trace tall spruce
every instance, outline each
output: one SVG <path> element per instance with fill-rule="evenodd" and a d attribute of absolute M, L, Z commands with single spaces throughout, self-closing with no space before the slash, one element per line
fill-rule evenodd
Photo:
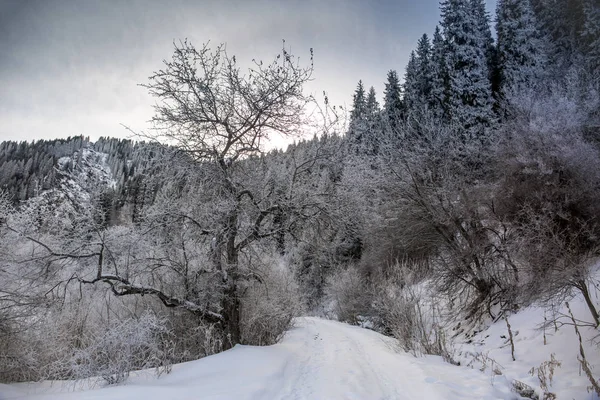
<path fill-rule="evenodd" d="M 366 103 L 366 116 L 368 119 L 372 119 L 378 116 L 380 112 L 380 106 L 377 100 L 376 96 L 376 92 L 373 86 L 371 86 L 368 93 Z"/>
<path fill-rule="evenodd" d="M 357 87 L 353 96 L 353 104 L 350 116 L 350 124 L 352 125 L 358 123 L 364 119 L 366 112 L 366 99 L 364 87 L 362 80 L 359 80 Z"/>
<path fill-rule="evenodd" d="M 585 42 L 583 39 L 585 28 L 585 17 L 584 2 L 587 0 L 531 0 L 532 5 L 537 17 L 540 22 L 542 31 L 548 35 L 550 45 L 548 54 L 550 70 L 554 78 L 562 78 L 571 66 L 582 63 L 585 50 Z M 597 4 L 597 0 L 592 0 L 592 2 Z"/>
<path fill-rule="evenodd" d="M 373 86 L 371 86 L 368 93 L 366 103 L 365 126 L 365 131 L 363 135 L 363 149 L 368 154 L 375 154 L 378 150 L 378 145 L 381 133 L 381 110 L 378 100 L 377 102 L 376 92 Z"/>
<path fill-rule="evenodd" d="M 405 73 L 403 87 L 404 97 L 403 97 L 405 106 L 406 108 L 407 114 L 412 114 L 418 106 L 418 91 L 417 82 L 418 78 L 417 61 L 416 55 L 415 51 L 411 51 Z"/>
<path fill-rule="evenodd" d="M 441 3 L 442 17 L 442 25 L 445 42 L 445 62 L 449 79 L 447 103 L 449 119 L 458 124 L 471 134 L 478 131 L 493 120 L 493 114 L 492 110 L 493 100 L 486 50 L 488 44 L 487 31 L 490 25 L 479 10 L 478 1 L 466 0 L 445 0 Z"/>
<path fill-rule="evenodd" d="M 385 84 L 384 94 L 383 113 L 384 122 L 387 129 L 394 133 L 398 133 L 398 128 L 403 117 L 404 109 L 404 105 L 402 99 L 401 87 L 397 73 L 395 70 L 389 70 L 387 76 L 387 80 Z"/>
<path fill-rule="evenodd" d="M 428 37 L 425 33 L 418 41 L 416 53 L 411 58 L 413 64 L 407 70 L 407 75 L 405 83 L 405 97 L 408 112 L 415 115 L 421 115 L 427 111 L 432 100 L 431 88 L 432 80 L 431 53 L 431 45 Z"/>
<path fill-rule="evenodd" d="M 478 28 L 483 37 L 483 42 L 485 57 L 488 68 L 488 72 L 493 92 L 497 91 L 499 82 L 498 73 L 498 61 L 497 48 L 495 45 L 490 26 L 490 18 L 489 14 L 486 10 L 484 0 L 471 0 L 471 6 L 474 10 L 474 14 L 478 23 Z"/>
<path fill-rule="evenodd" d="M 446 102 L 448 90 L 448 78 L 445 60 L 445 52 L 444 41 L 439 26 L 436 26 L 432 42 L 430 66 L 431 66 L 431 84 L 430 101 L 429 106 L 432 113 L 437 119 L 442 118 L 446 113 Z"/>
<path fill-rule="evenodd" d="M 357 87 L 353 96 L 353 105 L 350 114 L 349 135 L 352 142 L 357 143 L 361 142 L 366 128 L 367 102 L 364 87 L 362 80 L 359 80 Z"/>
<path fill-rule="evenodd" d="M 529 0 L 499 0 L 497 7 L 497 22 L 498 60 L 500 76 L 500 93 L 502 97 L 512 90 L 527 85 L 532 86 L 543 76 L 547 63 L 547 46 L 538 28 L 538 23 Z"/>
<path fill-rule="evenodd" d="M 583 35 L 586 62 L 592 73 L 600 74 L 600 2 L 597 0 L 584 0 L 584 9 L 585 21 Z"/>

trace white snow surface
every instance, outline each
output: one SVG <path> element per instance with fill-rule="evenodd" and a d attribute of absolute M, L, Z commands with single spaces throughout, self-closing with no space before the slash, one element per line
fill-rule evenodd
<path fill-rule="evenodd" d="M 394 340 L 369 330 L 315 317 L 303 317 L 296 320 L 296 326 L 288 332 L 280 343 L 269 347 L 238 346 L 228 351 L 196 361 L 175 365 L 171 373 L 157 378 L 152 372 L 140 372 L 132 375 L 125 385 L 87 389 L 73 383 L 49 382 L 9 385 L 0 385 L 0 399 L 64 400 L 75 399 L 85 400 L 98 399 L 126 400 L 202 399 L 206 400 L 229 399 L 241 400 L 310 399 L 366 399 L 370 400 L 385 399 L 396 400 L 413 399 L 515 399 L 506 380 L 502 375 L 493 380 L 477 370 L 453 366 L 434 356 L 416 358 L 409 354 L 398 351 Z"/>
<path fill-rule="evenodd" d="M 549 381 L 548 390 L 556 395 L 557 399 L 598 400 L 598 396 L 588 389 L 590 383 L 582 371 L 578 360 L 579 352 L 579 340 L 568 316 L 568 311 L 564 303 L 557 307 L 556 311 L 559 315 L 556 331 L 553 325 L 543 330 L 545 316 L 551 320 L 550 312 L 543 307 L 534 305 L 523 309 L 508 318 L 514 336 L 515 362 L 512 358 L 507 325 L 504 320 L 500 320 L 475 335 L 466 343 L 456 343 L 455 345 L 459 353 L 454 355 L 464 364 L 481 370 L 490 376 L 494 375 L 493 369 L 500 371 L 506 379 L 520 381 L 536 389 L 539 396 L 543 398 L 538 372 L 540 365 L 550 360 L 552 354 L 561 365 L 555 368 L 552 381 Z M 598 329 L 580 326 L 579 330 L 582 336 L 584 351 L 596 380 L 600 371 L 600 353 L 598 349 Z M 582 297 L 577 295 L 569 302 L 576 319 L 583 321 L 590 321 L 589 311 Z M 484 355 L 484 363 L 479 359 L 473 359 L 476 354 Z M 544 333 L 547 339 L 544 343 Z"/>

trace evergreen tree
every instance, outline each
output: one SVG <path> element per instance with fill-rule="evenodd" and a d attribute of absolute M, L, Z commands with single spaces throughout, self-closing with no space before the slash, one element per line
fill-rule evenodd
<path fill-rule="evenodd" d="M 445 53 L 444 40 L 440 31 L 439 26 L 436 26 L 432 41 L 431 58 L 430 64 L 431 70 L 431 78 L 429 106 L 434 116 L 441 119 L 445 114 L 446 102 L 448 91 L 448 78 L 445 60 Z"/>
<path fill-rule="evenodd" d="M 411 56 L 413 65 L 411 65 L 410 70 L 407 67 L 407 77 L 405 89 L 405 95 L 407 106 L 408 113 L 419 114 L 424 113 L 429 107 L 429 105 L 432 101 L 431 86 L 432 82 L 431 51 L 431 45 L 428 37 L 425 33 L 418 41 L 416 53 Z"/>
<path fill-rule="evenodd" d="M 353 96 L 353 106 L 350 114 L 349 135 L 354 142 L 360 142 L 365 129 L 365 123 L 367 111 L 367 102 L 363 85 L 362 80 L 360 80 Z"/>
<path fill-rule="evenodd" d="M 368 93 L 366 104 L 366 114 L 367 118 L 373 118 L 378 115 L 381 110 L 380 111 L 380 106 L 376 98 L 376 92 L 373 86 L 371 86 Z"/>
<path fill-rule="evenodd" d="M 431 63 L 430 56 L 431 58 L 431 46 L 430 41 L 427 35 L 423 33 L 423 36 L 418 40 L 416 56 L 417 54 L 418 84 L 421 94 L 424 98 L 428 98 L 430 93 Z"/>
<path fill-rule="evenodd" d="M 493 115 L 492 111 L 493 99 L 486 50 L 488 43 L 486 31 L 490 26 L 478 10 L 477 1 L 471 0 L 445 0 L 441 3 L 442 15 L 442 25 L 445 41 L 445 62 L 449 79 L 447 103 L 449 118 L 471 132 L 479 130 L 482 126 L 490 123 Z"/>
<path fill-rule="evenodd" d="M 403 87 L 404 91 L 404 98 L 403 98 L 407 113 L 413 113 L 418 106 L 418 88 L 417 81 L 418 79 L 417 62 L 415 51 L 412 51 L 409 56 L 409 60 L 407 65 L 405 74 Z"/>
<path fill-rule="evenodd" d="M 471 0 L 471 6 L 474 11 L 475 18 L 478 24 L 478 28 L 483 38 L 483 42 L 485 57 L 488 69 L 489 77 L 492 87 L 494 93 L 497 88 L 497 63 L 497 49 L 495 45 L 490 26 L 490 18 L 485 8 L 485 4 L 484 0 Z"/>
<path fill-rule="evenodd" d="M 497 8 L 497 20 L 498 56 L 500 76 L 500 92 L 503 97 L 509 90 L 525 85 L 532 85 L 541 78 L 547 65 L 546 56 L 546 46 L 537 27 L 538 25 L 529 0 L 499 0 Z"/>
<path fill-rule="evenodd" d="M 357 85 L 357 87 L 353 96 L 353 107 L 351 113 L 351 122 L 357 122 L 364 118 L 366 111 L 366 101 L 365 92 L 362 80 L 360 80 Z"/>
<path fill-rule="evenodd" d="M 376 97 L 376 90 L 371 86 L 368 93 L 366 104 L 366 113 L 365 117 L 366 129 L 363 138 L 363 147 L 365 152 L 369 154 L 374 154 L 377 152 L 379 139 L 382 131 L 381 126 L 381 109 Z"/>
<path fill-rule="evenodd" d="M 398 76 L 396 70 L 390 70 L 387 75 L 387 82 L 385 83 L 383 113 L 387 129 L 388 128 L 393 132 L 397 132 L 397 129 L 403 117 L 404 106 L 402 101 L 401 92 L 401 88 Z"/>
<path fill-rule="evenodd" d="M 583 40 L 586 17 L 585 19 L 584 2 L 588 0 L 530 0 L 541 26 L 541 30 L 548 35 L 548 39 L 550 44 L 548 51 L 549 64 L 554 78 L 559 78 L 563 77 L 574 63 L 580 63 L 585 53 L 585 41 Z M 592 3 L 597 2 L 597 0 L 591 0 Z"/>

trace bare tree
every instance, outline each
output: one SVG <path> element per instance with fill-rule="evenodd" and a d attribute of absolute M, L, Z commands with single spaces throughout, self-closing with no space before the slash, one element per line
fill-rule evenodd
<path fill-rule="evenodd" d="M 310 99 L 302 93 L 303 86 L 312 76 L 312 53 L 309 67 L 304 67 L 284 48 L 270 65 L 257 60 L 245 75 L 237 65 L 235 56 L 228 56 L 224 44 L 211 49 L 207 43 L 199 49 L 185 41 L 176 45 L 172 60 L 164 62 L 164 68 L 152 75 L 149 83 L 144 85 L 157 100 L 154 139 L 168 142 L 209 171 L 205 178 L 216 196 L 212 201 L 220 208 L 218 217 L 202 221 L 196 220 L 200 233 L 211 238 L 212 263 L 221 276 L 223 285 L 222 308 L 219 316 L 229 343 L 234 344 L 240 342 L 240 281 L 250 277 L 239 270 L 240 253 L 252 243 L 281 233 L 282 226 L 273 223 L 285 210 L 281 203 L 264 201 L 264 196 L 249 189 L 241 163 L 260 153 L 271 134 L 296 135 L 303 129 L 304 111 Z"/>
<path fill-rule="evenodd" d="M 150 83 L 143 85 L 158 101 L 155 107 L 156 114 L 153 120 L 158 131 L 154 138 L 169 141 L 187 154 L 198 160 L 217 162 L 226 174 L 234 161 L 260 152 L 270 134 L 294 135 L 300 133 L 304 123 L 303 119 L 305 107 L 312 100 L 303 94 L 303 85 L 312 78 L 312 50 L 310 67 L 301 67 L 297 60 L 284 48 L 269 65 L 253 60 L 254 66 L 248 70 L 248 74 L 243 74 L 237 65 L 235 56 L 229 56 L 223 44 L 212 50 L 207 43 L 199 50 L 185 40 L 176 46 L 172 61 L 164 61 L 165 67 L 150 77 Z"/>

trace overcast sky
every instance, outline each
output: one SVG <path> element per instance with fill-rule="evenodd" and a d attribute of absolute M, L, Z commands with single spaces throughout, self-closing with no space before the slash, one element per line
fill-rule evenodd
<path fill-rule="evenodd" d="M 130 134 L 119 124 L 125 124 L 135 130 L 145 130 L 152 115 L 153 99 L 137 84 L 147 82 L 147 77 L 161 66 L 162 60 L 171 56 L 174 40 L 189 38 L 197 47 L 209 40 L 213 43 L 226 42 L 228 51 L 242 63 L 253 58 L 269 61 L 279 51 L 283 38 L 294 54 L 308 61 L 310 47 L 314 48 L 315 79 L 308 87 L 309 92 L 320 93 L 325 89 L 333 103 L 349 105 L 353 91 L 359 79 L 376 88 L 380 101 L 387 70 L 396 69 L 402 77 L 410 53 L 423 33 L 431 34 L 439 20 L 439 4 L 437 0 L 391 0 L 353 1 L 305 0 L 291 1 L 135 0 L 0 0 L 0 140 L 24 140 L 57 138 L 82 134 L 94 139 L 100 136 L 126 137 Z M 496 0 L 487 0 L 488 11 L 493 12 Z"/>

